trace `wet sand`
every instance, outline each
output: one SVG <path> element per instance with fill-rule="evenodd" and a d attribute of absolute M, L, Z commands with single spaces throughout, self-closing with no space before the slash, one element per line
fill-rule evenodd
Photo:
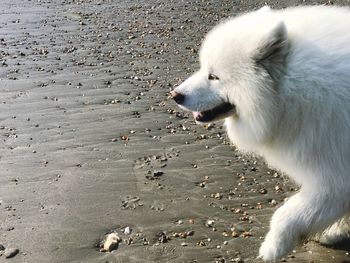
<path fill-rule="evenodd" d="M 193 1 L 189 3 L 180 1 L 46 1 L 2 0 L 0 6 L 0 156 L 0 244 L 7 248 L 17 248 L 20 252 L 11 259 L 0 256 L 0 262 L 261 262 L 256 259 L 259 246 L 268 229 L 269 220 L 276 207 L 299 188 L 278 172 L 268 169 L 262 160 L 242 155 L 230 146 L 220 123 L 204 127 L 197 126 L 188 114 L 180 111 L 169 97 L 169 90 L 177 85 L 198 67 L 198 48 L 205 33 L 221 19 L 263 6 L 265 1 Z M 298 248 L 286 258 L 286 262 L 350 262 L 346 252 L 350 247 L 347 243 L 336 249 L 322 247 L 312 241 Z M 99 252 L 99 245 L 106 234 L 116 231 L 122 239 L 117 249 L 110 253 Z M 268 1 L 273 8 L 299 4 L 328 3 L 328 1 Z M 337 4 L 346 4 L 348 1 L 331 1 Z M 131 233 L 124 233 L 125 227 L 131 227 Z"/>

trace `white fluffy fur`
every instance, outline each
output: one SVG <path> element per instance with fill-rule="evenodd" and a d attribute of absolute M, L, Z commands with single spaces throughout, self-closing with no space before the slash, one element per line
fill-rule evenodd
<path fill-rule="evenodd" d="M 203 44 L 200 55 L 201 66 L 200 70 L 174 90 L 185 95 L 182 107 L 192 111 L 203 111 L 211 109 L 223 101 L 227 101 L 236 106 L 236 114 L 225 119 L 225 124 L 230 140 L 242 150 L 262 155 L 271 166 L 279 168 L 303 187 L 273 214 L 271 227 L 258 253 L 265 261 L 274 261 L 287 253 L 303 238 L 325 231 L 319 241 L 329 244 L 349 235 L 348 219 L 344 216 L 349 212 L 350 192 L 350 12 L 347 8 L 316 6 L 272 10 L 265 8 L 226 21 L 214 28 L 207 36 Z M 283 46 L 275 56 L 281 56 L 280 59 L 266 57 L 261 65 L 254 60 L 263 51 L 265 46 L 274 48 L 273 38 L 286 39 L 279 44 Z M 208 73 L 216 74 L 220 80 L 208 80 Z"/>

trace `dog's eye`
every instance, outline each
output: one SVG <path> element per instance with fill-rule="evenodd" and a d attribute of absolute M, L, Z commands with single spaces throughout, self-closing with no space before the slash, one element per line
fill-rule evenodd
<path fill-rule="evenodd" d="M 208 76 L 208 80 L 219 80 L 219 77 L 213 74 L 209 74 Z"/>

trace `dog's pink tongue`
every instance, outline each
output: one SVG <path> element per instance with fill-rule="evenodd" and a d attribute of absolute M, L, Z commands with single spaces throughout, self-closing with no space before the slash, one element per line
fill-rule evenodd
<path fill-rule="evenodd" d="M 193 116 L 196 121 L 197 119 L 197 118 L 201 116 L 201 112 L 193 112 Z"/>

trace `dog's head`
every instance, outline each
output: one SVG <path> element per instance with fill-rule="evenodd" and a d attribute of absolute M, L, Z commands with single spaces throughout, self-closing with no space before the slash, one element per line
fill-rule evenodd
<path fill-rule="evenodd" d="M 200 69 L 183 83 L 171 92 L 172 97 L 181 108 L 192 112 L 196 121 L 200 123 L 210 122 L 232 116 L 236 118 L 247 117 L 256 114 L 264 108 L 258 105 L 263 104 L 271 105 L 275 103 L 273 98 L 278 91 L 278 82 L 283 72 L 288 51 L 288 39 L 286 27 L 283 22 L 279 20 L 269 8 L 264 8 L 257 11 L 223 22 L 209 32 L 204 41 L 200 53 Z"/>

